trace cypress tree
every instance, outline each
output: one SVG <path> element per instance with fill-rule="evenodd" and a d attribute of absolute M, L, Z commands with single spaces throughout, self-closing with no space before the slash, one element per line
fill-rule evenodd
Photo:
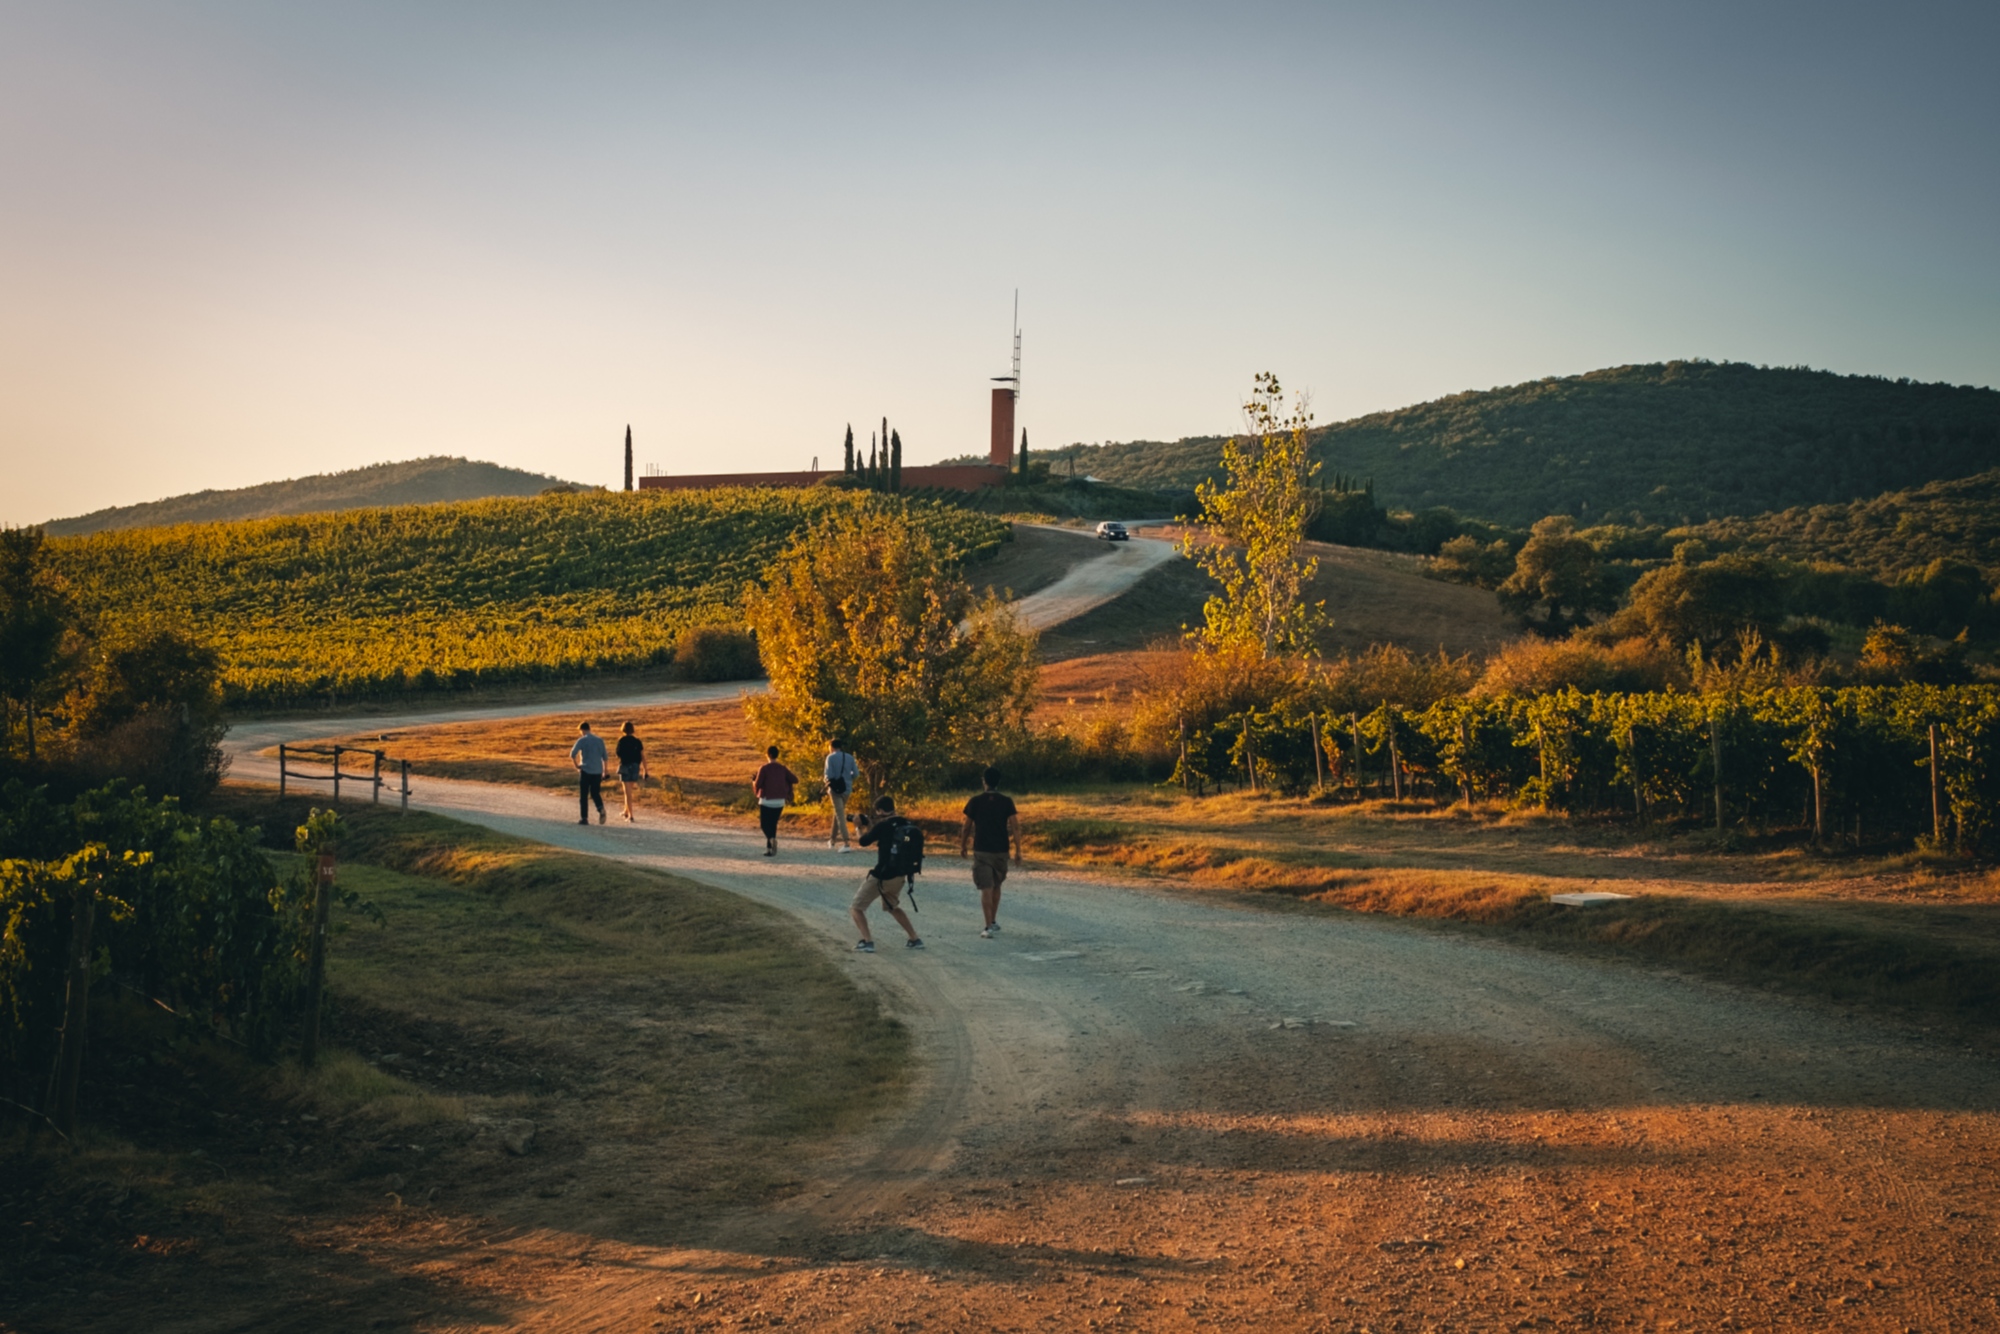
<path fill-rule="evenodd" d="M 891 432 L 891 439 L 889 491 L 901 492 L 902 487 L 902 446 L 899 432 Z"/>
<path fill-rule="evenodd" d="M 850 423 L 846 430 L 844 444 L 844 474 L 851 475 L 855 472 L 855 451 L 853 431 Z"/>
<path fill-rule="evenodd" d="M 1021 441 L 1019 455 L 1019 476 L 1024 482 L 1029 478 L 1029 457 L 1028 434 L 1024 426 L 1021 435 Z"/>
<path fill-rule="evenodd" d="M 634 490 L 633 446 L 631 429 L 628 423 L 625 434 L 624 449 L 624 488 L 627 492 Z"/>
<path fill-rule="evenodd" d="M 871 432 L 870 452 L 866 476 L 866 482 L 871 489 L 875 488 L 878 480 L 878 462 L 877 439 Z"/>

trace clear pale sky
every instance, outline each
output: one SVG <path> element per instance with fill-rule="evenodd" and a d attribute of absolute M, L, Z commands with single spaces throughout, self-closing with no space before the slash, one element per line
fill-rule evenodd
<path fill-rule="evenodd" d="M 615 485 L 628 421 L 640 460 L 677 473 L 832 462 L 844 427 L 892 418 L 914 463 L 984 449 L 988 377 L 1006 373 L 1013 290 L 1025 333 L 1023 420 L 1037 446 L 1231 430 L 1254 371 L 1273 369 L 1328 421 L 1459 391 L 1630 362 L 1699 357 L 1993 385 L 2000 349 L 2000 5 L 1547 3 L 960 5 L 355 3 L 0 3 L 0 523 L 28 522 L 162 496 L 445 452 Z"/>

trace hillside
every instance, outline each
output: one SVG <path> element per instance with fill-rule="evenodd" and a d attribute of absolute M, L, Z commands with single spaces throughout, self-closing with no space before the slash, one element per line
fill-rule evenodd
<path fill-rule="evenodd" d="M 146 503 L 104 509 L 42 525 L 51 536 L 71 536 L 122 529 L 190 523 L 224 522 L 364 508 L 537 495 L 548 488 L 573 485 L 556 478 L 462 458 L 437 456 L 226 490 L 207 490 Z"/>
<path fill-rule="evenodd" d="M 1889 581 L 1921 570 L 1939 558 L 1975 563 L 1991 578 L 2000 578 L 2000 467 L 1965 478 L 1937 482 L 1845 504 L 1795 508 L 1749 518 L 1726 518 L 1674 532 L 1672 538 L 1699 537 L 1718 549 L 1741 549 L 1799 561 L 1832 561 Z"/>
<path fill-rule="evenodd" d="M 669 661 L 682 632 L 693 625 L 735 622 L 741 589 L 800 531 L 833 513 L 873 513 L 877 522 L 919 525 L 960 557 L 996 549 L 1008 534 L 1004 522 L 952 508 L 830 488 L 685 492 L 582 492 L 109 532 L 51 541 L 52 561 L 92 618 L 166 621 L 192 632 L 222 652 L 229 697 L 236 703 L 271 704 L 425 688 L 569 678 L 594 671 L 644 667 Z"/>
<path fill-rule="evenodd" d="M 1488 520 L 1523 526 L 1548 513 L 1569 513 L 1593 523 L 1609 519 L 1672 524 L 1846 502 L 2000 467 L 2000 391 L 1810 371 L 1694 361 L 1623 367 L 1456 396 L 1324 427 L 1315 436 L 1315 453 L 1328 470 L 1374 480 L 1378 498 L 1392 510 L 1443 506 Z M 1216 464 L 1219 439 L 1085 446 L 1077 466 L 1121 486 L 1190 487 Z"/>

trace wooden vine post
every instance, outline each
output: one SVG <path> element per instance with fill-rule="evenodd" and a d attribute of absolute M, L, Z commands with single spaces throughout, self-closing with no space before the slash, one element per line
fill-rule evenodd
<path fill-rule="evenodd" d="M 1386 725 L 1392 784 L 1392 793 L 1395 800 L 1401 801 L 1403 797 L 1402 775 L 1397 740 L 1397 729 L 1394 714 L 1388 711 L 1385 704 L 1384 716 Z"/>
<path fill-rule="evenodd" d="M 1634 798 L 1635 816 L 1642 826 L 1648 823 L 1644 792 L 1644 778 L 1637 741 L 1637 724 L 1628 724 L 1626 743 Z"/>
<path fill-rule="evenodd" d="M 1716 832 L 1720 834 L 1724 827 L 1724 797 L 1722 777 L 1722 747 L 1718 714 L 1712 713 L 1710 719 L 1710 734 L 1714 791 L 1715 821 Z"/>
<path fill-rule="evenodd" d="M 66 959 L 66 1003 L 49 1103 L 49 1123 L 66 1138 L 74 1135 L 80 1074 L 87 1027 L 92 937 L 96 896 L 95 876 L 78 874 L 73 891 L 71 939 Z"/>
<path fill-rule="evenodd" d="M 1471 741 L 1469 725 L 1462 715 L 1458 721 L 1458 733 L 1461 749 L 1461 781 L 1467 814 L 1473 810 L 1474 790 L 1472 782 Z"/>
<path fill-rule="evenodd" d="M 1933 818 L 1933 848 L 1941 851 L 1943 844 L 1943 810 L 1941 776 L 1939 758 L 1938 727 L 1933 723 L 1928 726 L 1930 792 Z"/>
<path fill-rule="evenodd" d="M 1325 785 L 1324 757 L 1322 752 L 1321 739 L 1316 712 L 1309 714 L 1309 727 L 1315 762 L 1315 791 L 1323 789 Z"/>
<path fill-rule="evenodd" d="M 302 1064 L 310 1068 L 317 1062 L 324 979 L 326 938 L 335 872 L 335 860 L 332 852 L 322 850 L 315 862 L 315 891 L 309 942 L 308 972 L 304 1024 L 300 1055 Z"/>
<path fill-rule="evenodd" d="M 1180 772 L 1184 794 L 1188 793 L 1192 783 L 1192 776 L 1189 768 L 1188 729 L 1184 715 L 1178 720 L 1179 740 Z"/>
<path fill-rule="evenodd" d="M 1357 800 L 1362 799 L 1362 781 L 1363 777 L 1362 762 L 1362 745 L 1358 723 L 1358 714 L 1350 713 L 1350 723 L 1352 740 L 1353 770 L 1354 783 Z"/>

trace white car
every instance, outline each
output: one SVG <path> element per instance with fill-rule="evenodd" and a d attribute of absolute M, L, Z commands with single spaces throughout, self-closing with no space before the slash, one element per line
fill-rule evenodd
<path fill-rule="evenodd" d="M 1124 541 L 1129 540 L 1129 533 L 1122 523 L 1115 521 L 1107 521 L 1099 523 L 1096 527 L 1095 536 L 1100 539 L 1111 541 Z"/>

